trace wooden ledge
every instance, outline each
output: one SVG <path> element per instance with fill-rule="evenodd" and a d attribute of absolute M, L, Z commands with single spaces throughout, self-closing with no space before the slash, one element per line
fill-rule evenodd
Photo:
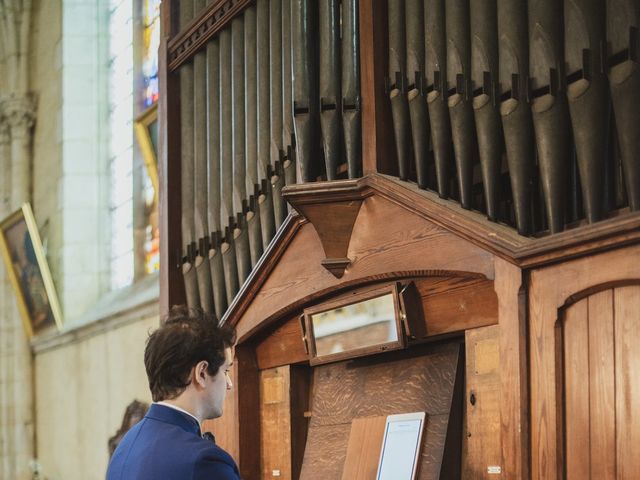
<path fill-rule="evenodd" d="M 371 174 L 359 180 L 365 192 L 367 187 L 381 195 L 400 204 L 405 208 L 459 236 L 497 256 L 524 269 L 531 269 L 606 250 L 613 247 L 640 242 L 640 211 L 624 213 L 612 218 L 588 225 L 584 225 L 540 238 L 527 237 L 519 235 L 516 230 L 508 226 L 490 221 L 481 213 L 464 209 L 455 201 L 442 199 L 434 192 L 419 189 L 415 184 L 380 174 Z"/>

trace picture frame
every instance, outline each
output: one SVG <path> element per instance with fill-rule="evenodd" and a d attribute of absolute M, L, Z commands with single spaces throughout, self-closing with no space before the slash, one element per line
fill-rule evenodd
<path fill-rule="evenodd" d="M 16 293 L 17 303 L 28 338 L 55 327 L 60 330 L 63 324 L 60 306 L 31 207 L 29 203 L 25 203 L 21 208 L 0 222 L 0 249 L 6 268 L 9 279 Z"/>
<path fill-rule="evenodd" d="M 135 134 L 142 156 L 147 172 L 152 183 L 157 197 L 159 189 L 159 185 L 157 155 L 158 107 L 157 101 L 137 117 L 134 123 L 134 128 Z"/>

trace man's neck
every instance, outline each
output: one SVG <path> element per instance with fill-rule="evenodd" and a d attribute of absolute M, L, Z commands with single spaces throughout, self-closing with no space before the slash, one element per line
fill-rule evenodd
<path fill-rule="evenodd" d="M 182 412 L 192 417 L 197 421 L 200 427 L 201 431 L 202 421 L 189 405 L 185 405 L 185 402 L 181 402 L 180 399 L 174 399 L 170 400 L 166 400 L 155 402 L 160 405 L 164 405 Z"/>

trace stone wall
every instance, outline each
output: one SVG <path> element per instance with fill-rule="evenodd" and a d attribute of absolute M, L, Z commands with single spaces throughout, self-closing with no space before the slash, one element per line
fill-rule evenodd
<path fill-rule="evenodd" d="M 91 327 L 85 327 L 86 334 L 85 338 L 60 338 L 61 345 L 50 345 L 36 354 L 35 363 L 37 450 L 43 476 L 49 480 L 103 480 L 108 463 L 108 440 L 119 428 L 127 405 L 136 399 L 147 402 L 151 402 L 143 361 L 144 346 L 149 331 L 158 326 L 157 316 L 152 315 L 141 318 L 136 318 L 118 327 L 107 321 L 103 331 L 91 335 Z"/>

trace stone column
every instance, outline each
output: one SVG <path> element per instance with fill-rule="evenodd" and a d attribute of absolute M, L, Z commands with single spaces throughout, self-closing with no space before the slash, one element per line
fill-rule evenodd
<path fill-rule="evenodd" d="M 9 207 L 11 191 L 11 165 L 10 142 L 10 130 L 5 118 L 0 113 L 0 173 L 2 176 L 0 180 L 0 219 L 4 219 L 9 212 Z"/>
<path fill-rule="evenodd" d="M 10 206 L 12 210 L 17 210 L 24 203 L 30 200 L 31 192 L 31 144 L 32 130 L 35 118 L 35 103 L 32 97 L 26 95 L 21 97 L 10 97 L 3 102 L 4 115 L 10 128 L 11 150 L 11 197 Z"/>
<path fill-rule="evenodd" d="M 1 300 L 0 309 L 0 436 L 2 444 L 0 451 L 0 470 L 2 477 L 20 480 L 28 480 L 33 477 L 28 463 L 35 457 L 34 440 L 34 407 L 32 354 L 17 306 L 15 293 L 7 279 L 6 271 L 3 265 L 0 277 Z M 25 202 L 29 201 L 31 193 L 31 145 L 32 131 L 35 115 L 33 100 L 27 96 L 5 98 L 0 107 L 5 124 L 0 152 L 4 177 L 10 178 L 9 183 L 2 181 L 2 198 L 8 199 L 3 204 L 4 215 L 16 210 Z"/>
<path fill-rule="evenodd" d="M 8 332 L 6 326 L 9 313 L 8 303 L 10 299 L 11 287 L 7 278 L 4 262 L 0 261 L 0 478 L 10 478 L 10 468 L 8 459 L 10 455 L 9 448 L 10 442 L 8 426 L 10 422 L 9 417 L 8 400 L 7 377 L 11 369 L 5 346 Z M 11 169 L 10 140 L 10 130 L 0 107 L 0 171 L 2 175 L 0 179 L 0 220 L 5 218 L 11 212 L 9 207 L 11 192 L 11 182 L 10 173 Z"/>

